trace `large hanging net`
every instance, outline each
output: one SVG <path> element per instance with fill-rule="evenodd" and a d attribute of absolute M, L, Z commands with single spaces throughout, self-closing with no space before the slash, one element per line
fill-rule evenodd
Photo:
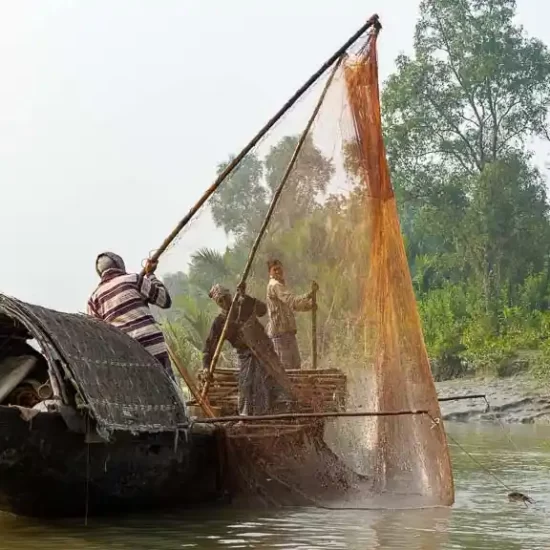
<path fill-rule="evenodd" d="M 202 215 L 209 216 L 228 238 L 225 249 L 197 248 L 185 273 L 165 278 L 174 296 L 174 309 L 165 325 L 171 346 L 199 390 L 204 388 L 216 349 L 211 328 L 218 317 L 218 327 L 227 324 L 227 339 L 210 377 L 205 399 L 216 416 L 244 415 L 242 423 L 233 418 L 221 426 L 225 460 L 234 495 L 272 505 L 297 504 L 342 507 L 415 507 L 453 504 L 454 493 L 450 461 L 435 388 L 424 343 L 382 137 L 376 49 L 377 32 L 372 32 L 360 45 L 346 54 L 287 116 L 248 154 L 207 203 Z M 282 190 L 256 252 L 246 282 L 246 296 L 262 301 L 268 310 L 238 294 L 228 322 L 222 308 L 224 286 L 234 295 L 249 255 L 282 180 Z M 183 233 L 179 242 L 198 239 L 192 224 Z M 347 413 L 358 416 L 314 417 L 311 413 Z M 303 133 L 316 106 L 320 105 L 307 134 Z M 388 416 L 359 416 L 361 412 L 392 413 Z M 207 293 L 214 284 L 220 285 L 210 298 Z"/>

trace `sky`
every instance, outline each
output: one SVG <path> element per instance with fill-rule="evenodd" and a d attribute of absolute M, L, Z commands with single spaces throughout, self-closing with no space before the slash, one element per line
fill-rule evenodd
<path fill-rule="evenodd" d="M 87 298 L 98 282 L 93 263 L 99 251 L 112 250 L 124 256 L 128 270 L 139 270 L 142 262 L 161 242 L 213 181 L 217 164 L 241 149 L 284 102 L 372 13 L 378 13 L 384 28 L 379 43 L 380 80 L 384 80 L 394 69 L 394 60 L 400 52 L 410 53 L 419 4 L 413 0 L 388 0 L 370 3 L 359 0 L 279 0 L 275 3 L 256 0 L 39 0 L 0 0 L 0 184 L 1 188 L 0 231 L 3 260 L 0 270 L 0 292 L 33 303 L 64 311 L 84 311 Z M 208 215 L 202 215 L 183 235 L 175 249 L 160 260 L 159 274 L 185 270 L 190 252 L 202 246 L 223 247 L 225 235 L 213 227 Z M 518 20 L 529 33 L 550 44 L 550 6 L 539 0 L 518 0 Z M 538 163 L 550 159 L 549 149 L 537 149 Z"/>

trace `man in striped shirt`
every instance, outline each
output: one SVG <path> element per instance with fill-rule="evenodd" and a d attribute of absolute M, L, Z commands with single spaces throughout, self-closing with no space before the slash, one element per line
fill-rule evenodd
<path fill-rule="evenodd" d="M 96 258 L 96 270 L 101 279 L 100 283 L 89 299 L 87 309 L 88 315 L 95 317 L 120 329 L 135 339 L 152 355 L 156 358 L 172 377 L 172 372 L 167 348 L 163 334 L 151 313 L 149 305 L 153 304 L 165 310 L 171 306 L 171 298 L 165 286 L 153 274 L 157 264 L 147 263 L 145 276 L 127 273 L 124 262 L 121 257 L 111 252 L 104 252 Z"/>

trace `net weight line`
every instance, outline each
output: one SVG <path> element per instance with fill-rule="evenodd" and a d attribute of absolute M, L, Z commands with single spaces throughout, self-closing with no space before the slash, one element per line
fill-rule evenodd
<path fill-rule="evenodd" d="M 251 423 L 268 421 L 331 418 L 354 417 L 384 417 L 425 415 L 431 420 L 433 428 L 441 426 L 441 420 L 432 416 L 427 410 L 403 410 L 399 411 L 383 411 L 379 412 L 369 411 L 330 412 L 320 413 L 291 413 L 255 416 L 232 416 L 202 419 L 199 423 L 216 424 L 236 422 L 241 423 Z M 508 491 L 508 496 L 519 495 L 524 505 L 528 508 L 528 503 L 533 503 L 532 499 L 517 491 L 507 484 L 497 475 L 473 456 L 457 440 L 447 433 L 446 436 L 473 462 L 485 473 L 494 479 L 497 483 Z M 268 474 L 275 480 L 308 501 L 314 507 L 331 511 L 348 510 L 364 511 L 378 509 L 377 507 L 333 507 L 320 504 L 295 487 L 291 487 L 271 472 Z M 483 398 L 489 406 L 486 396 L 482 394 L 474 394 L 452 397 L 440 398 L 440 401 L 447 401 Z"/>
<path fill-rule="evenodd" d="M 495 473 L 485 466 L 479 461 L 465 448 L 454 438 L 446 432 L 446 437 L 455 445 L 475 464 L 485 473 L 495 480 L 510 493 L 508 493 L 509 500 L 514 495 L 523 503 L 526 508 L 529 504 L 534 504 L 534 501 L 523 493 L 521 493 L 513 489 L 498 477 Z M 485 394 L 473 394 L 471 395 L 467 395 L 452 397 L 439 398 L 438 401 L 442 402 L 449 401 L 454 401 L 478 398 L 484 399 L 486 406 L 486 412 L 491 411 L 491 406 Z M 498 423 L 502 429 L 511 445 L 517 450 L 519 450 L 517 446 L 510 436 L 506 431 L 504 426 L 500 418 L 496 417 Z M 439 424 L 439 419 L 432 418 L 433 424 Z M 537 462 L 540 466 L 541 464 Z"/>
<path fill-rule="evenodd" d="M 515 495 L 519 495 L 526 508 L 529 503 L 535 503 L 532 499 L 514 489 L 508 485 L 493 472 L 489 468 L 485 466 L 479 461 L 453 437 L 446 432 L 446 435 L 450 441 L 454 444 L 473 462 L 484 472 L 491 477 L 496 481 L 509 492 L 507 496 Z M 432 419 L 434 422 L 436 421 Z"/>
<path fill-rule="evenodd" d="M 384 509 L 384 508 L 372 506 L 370 507 L 366 506 L 362 507 L 340 506 L 329 506 L 321 504 L 307 495 L 295 486 L 294 487 L 283 481 L 270 470 L 266 469 L 267 474 L 278 483 L 287 488 L 291 492 L 293 492 L 308 502 L 312 507 L 324 510 L 333 511 L 379 511 Z M 424 506 L 426 507 L 402 508 L 398 508 L 398 510 L 404 510 L 415 509 L 413 510 L 431 509 L 436 506 Z"/>

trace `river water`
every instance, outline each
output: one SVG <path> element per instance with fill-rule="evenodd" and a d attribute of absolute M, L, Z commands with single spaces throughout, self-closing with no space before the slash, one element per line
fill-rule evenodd
<path fill-rule="evenodd" d="M 13 550 L 119 550 L 233 549 L 241 548 L 322 550 L 326 549 L 443 550 L 459 549 L 484 550 L 537 550 L 550 549 L 550 426 L 515 425 L 505 427 L 472 423 L 446 426 L 451 437 L 506 484 L 531 496 L 537 502 L 531 507 L 508 502 L 504 488 L 451 441 L 456 488 L 456 505 L 451 509 L 396 511 L 328 511 L 316 509 L 287 509 L 269 512 L 259 511 L 212 510 L 189 513 L 121 518 L 114 520 L 91 520 L 87 528 L 76 522 L 43 523 L 0 514 L 0 549 Z"/>

